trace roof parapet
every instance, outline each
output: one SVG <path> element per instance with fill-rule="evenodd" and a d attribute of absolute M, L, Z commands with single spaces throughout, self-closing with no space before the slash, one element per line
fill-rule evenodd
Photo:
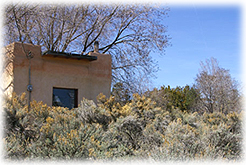
<path fill-rule="evenodd" d="M 84 55 L 72 53 L 59 52 L 53 51 L 47 51 L 43 53 L 42 52 L 42 56 L 50 56 L 63 58 L 67 58 L 78 59 L 78 60 L 82 59 L 86 59 L 90 61 L 98 60 L 97 59 L 97 57 L 96 56 Z"/>

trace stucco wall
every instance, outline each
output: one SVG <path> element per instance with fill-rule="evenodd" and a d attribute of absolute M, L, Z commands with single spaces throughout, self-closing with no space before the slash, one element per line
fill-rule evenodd
<path fill-rule="evenodd" d="M 67 88 L 71 88 L 78 89 L 78 102 L 79 104 L 83 97 L 96 101 L 96 97 L 100 92 L 108 96 L 110 95 L 111 83 L 111 56 L 107 54 L 91 53 L 92 56 L 97 56 L 97 60 L 91 61 L 84 59 L 75 59 L 65 58 L 46 56 L 41 56 L 41 47 L 28 44 L 24 44 L 25 51 L 31 51 L 34 57 L 31 61 L 31 83 L 33 87 L 32 98 L 38 101 L 42 101 L 48 105 L 52 106 L 52 95 L 53 87 Z M 23 91 L 27 93 L 28 77 L 28 61 L 22 47 L 22 43 L 13 43 L 14 47 L 14 63 L 13 67 L 14 74 L 13 91 L 20 95 Z"/>

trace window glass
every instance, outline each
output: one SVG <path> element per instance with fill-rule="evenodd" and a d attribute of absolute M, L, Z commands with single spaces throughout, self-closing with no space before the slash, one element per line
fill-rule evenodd
<path fill-rule="evenodd" d="M 53 88 L 53 98 L 52 105 L 55 106 L 59 106 L 66 107 L 70 109 L 75 108 L 78 106 L 77 103 L 77 89 L 73 89 L 59 88 Z"/>

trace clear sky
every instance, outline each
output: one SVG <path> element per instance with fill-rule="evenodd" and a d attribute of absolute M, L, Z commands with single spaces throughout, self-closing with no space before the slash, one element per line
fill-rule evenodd
<path fill-rule="evenodd" d="M 168 26 L 168 33 L 172 39 L 171 40 L 172 46 L 166 49 L 165 55 L 161 56 L 153 54 L 154 57 L 158 62 L 160 70 L 156 75 L 157 79 L 153 79 L 153 86 L 157 87 L 170 85 L 171 87 L 191 85 L 195 82 L 195 78 L 199 71 L 200 67 L 200 62 L 213 57 L 217 59 L 220 67 L 231 70 L 230 71 L 231 76 L 241 83 L 241 75 L 242 71 L 241 66 L 241 58 L 242 60 L 241 51 L 241 10 L 240 6 L 222 7 L 224 6 L 210 7 L 192 5 L 188 6 L 170 6 L 169 16 L 163 19 L 163 23 Z"/>

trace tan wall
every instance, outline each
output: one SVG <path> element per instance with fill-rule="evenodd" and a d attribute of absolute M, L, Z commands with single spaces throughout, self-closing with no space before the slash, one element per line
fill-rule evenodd
<path fill-rule="evenodd" d="M 41 55 L 41 47 L 28 44 L 23 45 L 28 53 L 29 49 L 33 53 L 34 57 L 31 61 L 31 83 L 33 87 L 32 98 L 38 101 L 42 101 L 48 105 L 52 106 L 52 95 L 53 87 L 67 88 L 71 88 L 78 89 L 78 102 L 79 104 L 83 97 L 96 101 L 96 97 L 100 92 L 108 96 L 110 95 L 111 81 L 111 56 L 107 54 L 91 53 L 92 56 L 97 56 L 97 60 L 91 61 L 84 59 L 73 59 L 57 57 L 50 57 Z M 14 56 L 15 54 L 14 63 L 14 91 L 18 94 L 25 92 L 27 93 L 28 77 L 28 61 L 22 48 L 22 43 L 14 43 Z"/>

